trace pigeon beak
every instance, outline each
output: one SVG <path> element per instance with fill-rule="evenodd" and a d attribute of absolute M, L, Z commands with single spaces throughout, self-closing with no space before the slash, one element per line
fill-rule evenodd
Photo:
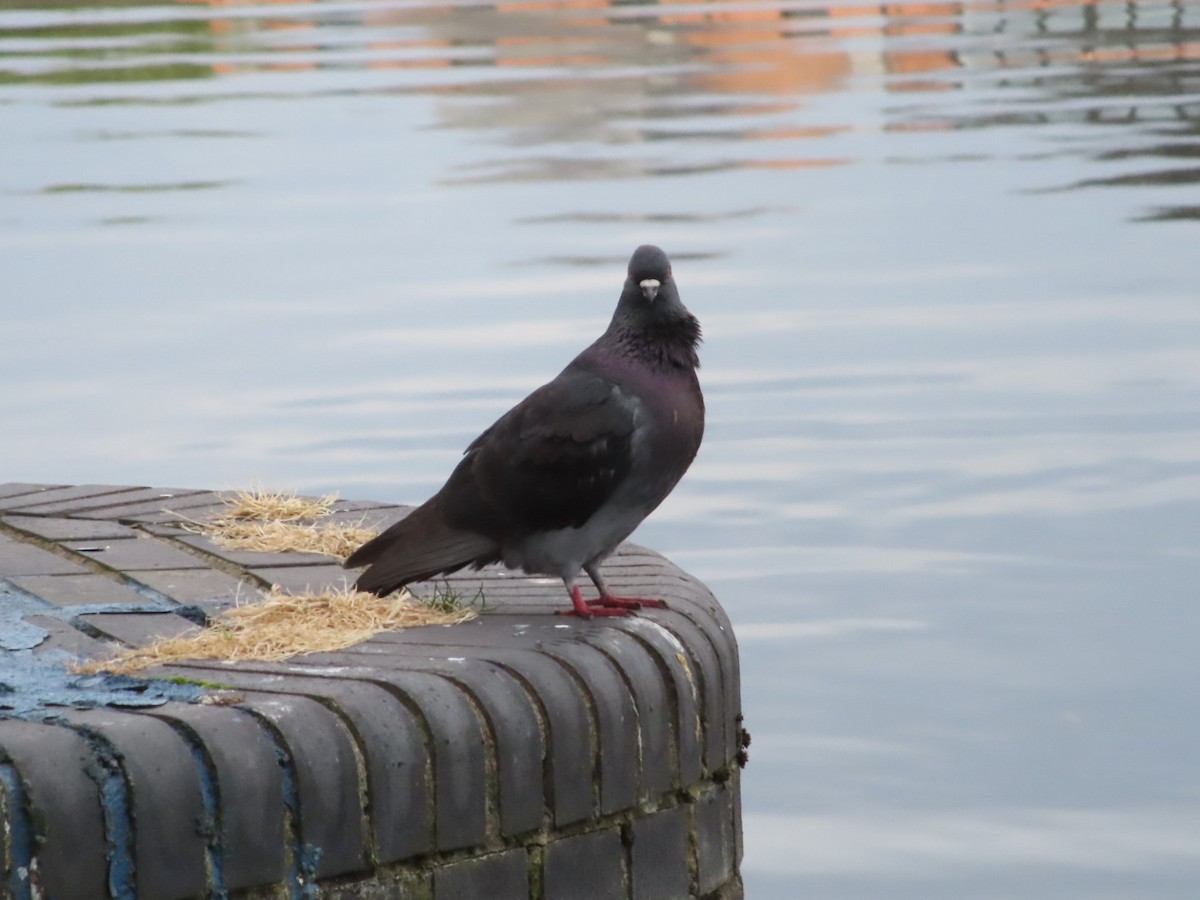
<path fill-rule="evenodd" d="M 639 282 L 640 287 L 646 300 L 650 301 L 654 301 L 656 297 L 661 284 L 660 280 L 654 279 L 645 279 Z"/>

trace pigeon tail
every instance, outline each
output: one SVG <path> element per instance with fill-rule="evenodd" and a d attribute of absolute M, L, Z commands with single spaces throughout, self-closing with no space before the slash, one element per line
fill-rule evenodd
<path fill-rule="evenodd" d="M 499 549 L 495 541 L 477 533 L 453 528 L 443 522 L 440 511 L 433 510 L 427 505 L 420 508 L 356 550 L 344 563 L 348 569 L 370 564 L 356 581 L 356 589 L 384 596 L 405 585 L 456 571 L 468 565 L 478 568 L 499 559 Z"/>

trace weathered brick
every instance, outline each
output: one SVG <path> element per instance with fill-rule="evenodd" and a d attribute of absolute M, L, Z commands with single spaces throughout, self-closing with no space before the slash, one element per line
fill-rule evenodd
<path fill-rule="evenodd" d="M 365 848 L 357 762 L 350 737 L 335 715 L 315 700 L 302 696 L 253 695 L 248 692 L 243 707 L 258 714 L 274 726 L 290 759 L 294 773 L 300 842 L 317 850 L 315 876 L 322 878 L 360 870 L 365 865 Z"/>
<path fill-rule="evenodd" d="M 675 743 L 678 785 L 689 785 L 698 780 L 703 773 L 703 729 L 700 717 L 702 698 L 686 649 L 673 633 L 657 622 L 640 616 L 621 619 L 614 626 L 634 636 L 654 654 L 672 689 L 668 696 L 674 712 L 673 735 Z"/>
<path fill-rule="evenodd" d="M 78 620 L 107 636 L 133 646 L 143 646 L 161 638 L 170 638 L 199 630 L 195 624 L 175 614 L 162 612 L 139 612 L 135 613 L 103 613 L 78 616 Z"/>
<path fill-rule="evenodd" d="M 42 575 L 79 574 L 88 571 L 83 566 L 71 560 L 27 543 L 16 541 L 4 536 L 0 536 L 0 577 L 7 577 L 11 575 Z"/>
<path fill-rule="evenodd" d="M 690 877 L 688 869 L 688 814 L 686 808 L 676 807 L 633 819 L 630 827 L 632 835 L 631 858 L 631 886 L 632 900 L 685 900 L 689 897 Z"/>
<path fill-rule="evenodd" d="M 599 650 L 614 663 L 634 698 L 641 774 L 640 788 L 647 794 L 656 795 L 669 791 L 674 785 L 672 758 L 672 716 L 663 677 L 650 652 L 633 637 L 614 628 L 603 628 L 589 637 L 589 644 Z"/>
<path fill-rule="evenodd" d="M 97 521 L 68 518 L 22 515 L 4 516 L 2 521 L 13 528 L 51 540 L 90 540 L 135 537 L 137 532 L 127 526 L 115 522 Z"/>
<path fill-rule="evenodd" d="M 614 574 L 614 591 L 621 585 L 642 583 L 672 603 L 674 611 L 686 617 L 709 638 L 710 644 L 720 663 L 721 679 L 726 711 L 730 721 L 741 712 L 740 666 L 737 645 L 728 616 L 710 591 L 702 584 L 667 560 L 645 548 L 625 543 L 612 558 L 621 567 L 623 574 Z M 737 737 L 734 729 L 726 729 L 724 736 L 725 755 L 730 757 L 737 752 Z"/>
<path fill-rule="evenodd" d="M 698 889 L 701 894 L 707 894 L 715 890 L 732 877 L 734 870 L 734 837 L 733 794 L 727 787 L 715 787 L 707 790 L 698 797 L 693 807 L 695 840 L 696 844 Z"/>
<path fill-rule="evenodd" d="M 128 785 L 129 813 L 133 829 L 136 889 L 139 900 L 177 900 L 206 892 L 206 846 L 197 826 L 204 816 L 198 773 L 185 742 L 171 727 L 156 719 L 144 715 L 114 713 L 104 710 L 66 712 L 65 718 L 70 724 L 100 735 L 111 745 Z"/>
<path fill-rule="evenodd" d="M 197 606 L 210 616 L 214 616 L 231 607 L 240 599 L 256 598 L 259 586 L 214 569 L 171 569 L 167 570 L 143 570 L 128 574 L 129 578 L 158 592 L 183 605 Z"/>
<path fill-rule="evenodd" d="M 512 620 L 507 617 L 490 615 L 450 629 L 415 629 L 398 634 L 382 634 L 352 649 L 365 657 L 405 655 L 428 656 L 431 646 L 448 656 L 470 656 L 494 662 L 513 674 L 536 701 L 547 733 L 548 743 L 545 764 L 549 770 L 549 783 L 552 795 L 548 802 L 554 822 L 559 825 L 581 821 L 593 815 L 592 774 L 597 752 L 586 700 L 579 687 L 563 666 L 547 656 L 533 651 L 534 641 L 514 635 Z M 441 643 L 457 636 L 468 638 L 465 644 Z M 430 641 L 427 646 L 415 641 Z"/>
<path fill-rule="evenodd" d="M 478 704 L 494 736 L 495 763 L 497 771 L 500 832 L 507 837 L 535 829 L 541 825 L 545 804 L 543 793 L 543 760 L 545 753 L 537 715 L 531 699 L 512 676 L 495 663 L 472 657 L 453 655 L 431 655 L 427 652 L 371 658 L 375 665 L 437 674 L 457 685 Z M 359 665 L 364 661 L 361 655 L 339 652 L 311 655 L 313 661 L 334 665 L 349 663 Z"/>
<path fill-rule="evenodd" d="M 434 793 L 437 849 L 448 850 L 477 845 L 484 841 L 486 782 L 482 725 L 462 692 L 447 679 L 421 672 L 373 668 L 368 670 L 351 670 L 345 674 L 385 686 L 418 710 L 430 732 L 435 774 Z"/>
<path fill-rule="evenodd" d="M 214 798 L 220 809 L 217 839 L 225 890 L 238 890 L 282 881 L 285 876 L 284 843 L 284 803 L 281 772 L 272 743 L 257 720 L 237 708 L 171 703 L 152 711 L 153 716 L 189 733 L 201 745 L 215 772 Z"/>
<path fill-rule="evenodd" d="M 204 521 L 228 511 L 229 507 L 219 492 L 202 492 L 181 497 L 166 498 L 98 509 L 81 511 L 78 515 L 84 518 L 96 518 L 117 519 L 140 524 L 177 524 L 184 518 L 194 521 Z"/>
<path fill-rule="evenodd" d="M 732 758 L 734 753 L 727 753 L 727 732 L 733 731 L 732 714 L 726 710 L 726 701 L 720 663 L 706 635 L 686 616 L 670 610 L 656 610 L 655 620 L 669 631 L 684 646 L 692 678 L 698 690 L 703 731 L 704 764 L 711 770 L 722 769 Z"/>
<path fill-rule="evenodd" d="M 141 490 L 141 488 L 130 486 L 100 485 L 77 485 L 51 488 L 8 498 L 4 503 L 4 509 L 43 513 L 68 512 L 87 499 L 102 496 L 106 497 Z"/>
<path fill-rule="evenodd" d="M 113 655 L 117 646 L 88 636 L 60 619 L 50 616 L 29 615 L 24 617 L 23 621 L 46 632 L 46 637 L 36 646 L 34 653 L 41 654 L 50 651 L 62 651 L 76 657 L 88 659 L 102 659 Z"/>
<path fill-rule="evenodd" d="M 284 675 L 279 687 L 332 701 L 357 739 L 365 760 L 371 821 L 377 854 L 380 861 L 389 862 L 430 852 L 433 848 L 434 816 L 430 761 L 420 725 L 410 710 L 386 689 L 366 681 L 340 677 L 322 677 L 307 663 L 294 666 L 307 675 Z M 285 664 L 260 667 L 260 671 L 286 673 L 294 667 Z M 240 683 L 263 687 L 264 675 L 256 675 Z M 219 679 L 221 674 L 218 670 L 212 676 Z"/>
<path fill-rule="evenodd" d="M 438 868 L 433 872 L 434 900 L 529 900 L 528 858 L 523 848 L 509 851 L 482 856 Z"/>
<path fill-rule="evenodd" d="M 143 537 L 100 542 L 82 541 L 65 541 L 62 545 L 76 552 L 86 552 L 87 557 L 109 568 L 120 571 L 197 569 L 206 567 L 206 562 L 157 538 Z"/>
<path fill-rule="evenodd" d="M 543 645 L 542 651 L 558 660 L 574 672 L 588 693 L 595 713 L 599 742 L 598 755 L 600 782 L 600 808 L 602 813 L 611 813 L 634 805 L 640 792 L 641 775 L 637 749 L 637 719 L 632 697 L 611 661 L 597 650 L 583 643 L 560 642 Z"/>
<path fill-rule="evenodd" d="M 603 831 L 587 833 L 550 842 L 545 847 L 543 883 L 545 900 L 624 900 L 628 895 L 624 848 L 617 828 Z"/>
<path fill-rule="evenodd" d="M 82 574 L 34 576 L 12 576 L 7 579 L 23 590 L 59 607 L 66 607 L 87 604 L 122 604 L 143 605 L 151 609 L 152 603 L 132 589 L 108 576 L 95 572 Z"/>
<path fill-rule="evenodd" d="M 211 496 L 211 492 L 172 488 L 162 488 L 148 487 L 119 494 L 98 496 L 75 502 L 70 509 L 72 515 L 90 518 L 116 519 L 125 517 L 126 513 L 134 513 L 142 511 L 163 511 L 167 506 L 181 505 L 190 501 L 199 502 Z"/>
<path fill-rule="evenodd" d="M 49 485 L 15 482 L 0 483 L 0 509 L 8 509 L 8 503 L 18 498 L 35 493 L 40 494 L 48 491 L 62 489 L 65 485 Z"/>
<path fill-rule="evenodd" d="M 259 568 L 300 565 L 327 565 L 331 558 L 325 554 L 289 551 L 272 553 L 231 549 L 220 545 L 206 535 L 180 535 L 177 540 L 215 557 L 239 564 Z"/>
<path fill-rule="evenodd" d="M 296 565 L 268 567 L 251 567 L 250 572 L 272 585 L 277 585 L 290 593 L 319 592 L 333 588 L 338 589 L 353 582 L 353 575 L 337 564 L 327 562 L 323 563 L 302 562 Z"/>
<path fill-rule="evenodd" d="M 98 786 L 84 773 L 95 765 L 88 743 L 72 730 L 54 725 L 5 720 L 0 722 L 0 756 L 14 765 L 25 787 L 32 813 L 31 819 L 37 832 L 36 855 L 40 882 L 46 896 L 70 900 L 86 900 L 107 895 L 108 867 L 106 859 L 107 845 Z"/>

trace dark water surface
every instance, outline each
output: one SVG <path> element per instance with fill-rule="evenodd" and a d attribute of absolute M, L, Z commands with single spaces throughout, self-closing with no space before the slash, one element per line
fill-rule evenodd
<path fill-rule="evenodd" d="M 0 3 L 0 480 L 287 488 L 396 501 L 420 501 L 439 485 L 464 445 L 510 403 L 555 373 L 607 321 L 632 247 L 651 240 L 671 252 L 684 297 L 706 326 L 707 443 L 686 481 L 636 536 L 706 579 L 731 612 L 742 645 L 751 763 L 744 776 L 748 898 L 1200 898 L 1200 4 L 1176 2 L 780 3 L 388 3 Z"/>

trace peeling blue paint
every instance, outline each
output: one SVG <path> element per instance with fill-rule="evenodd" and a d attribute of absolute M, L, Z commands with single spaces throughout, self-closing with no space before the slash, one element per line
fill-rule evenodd
<path fill-rule="evenodd" d="M 103 706 L 138 708 L 158 706 L 170 700 L 195 701 L 203 694 L 201 688 L 161 681 L 109 675 L 81 675 L 70 671 L 69 665 L 79 660 L 61 650 L 33 651 L 47 638 L 47 630 L 23 620 L 25 616 L 36 615 L 72 622 L 84 615 L 107 613 L 159 613 L 171 605 L 149 596 L 146 603 L 113 603 L 79 604 L 61 607 L 49 603 L 5 581 L 0 579 L 0 717 L 12 716 L 35 720 L 54 718 L 57 708 L 91 708 Z"/>
<path fill-rule="evenodd" d="M 97 785 L 100 795 L 107 849 L 109 896 L 115 900 L 136 900 L 134 838 L 129 789 L 119 755 L 111 743 L 101 735 L 86 726 L 70 726 L 86 739 L 93 756 L 83 769 Z"/>
<path fill-rule="evenodd" d="M 210 878 L 209 900 L 228 900 L 228 891 L 225 883 L 224 870 L 225 848 L 221 817 L 221 799 L 219 795 L 219 785 L 215 766 L 207 750 L 195 732 L 184 724 L 175 720 L 167 721 L 185 741 L 197 770 L 204 813 L 203 818 L 198 824 L 198 831 L 204 837 Z"/>
<path fill-rule="evenodd" d="M 275 725 L 270 718 L 256 711 L 244 708 L 246 712 L 255 718 L 263 727 L 263 732 L 269 740 L 281 770 L 283 798 L 289 821 L 291 866 L 288 875 L 289 900 L 314 900 L 317 896 L 316 873 L 322 849 L 318 846 L 303 842 L 301 832 L 301 812 L 295 765 Z"/>
<path fill-rule="evenodd" d="M 38 653 L 28 650 L 0 652 L 0 717 L 9 716 L 38 721 L 56 717 L 61 708 L 92 708 L 105 706 L 121 708 L 143 708 L 159 706 L 169 701 L 196 702 L 204 694 L 203 689 L 198 686 L 165 681 L 104 674 L 82 675 L 70 671 L 69 665 L 77 660 L 69 654 L 55 650 Z"/>
<path fill-rule="evenodd" d="M 30 876 L 34 843 L 34 836 L 23 785 L 15 768 L 9 763 L 0 764 L 0 787 L 4 791 L 8 813 L 8 840 L 11 857 L 11 868 L 8 880 L 8 892 L 14 900 L 32 900 L 32 888 Z"/>

